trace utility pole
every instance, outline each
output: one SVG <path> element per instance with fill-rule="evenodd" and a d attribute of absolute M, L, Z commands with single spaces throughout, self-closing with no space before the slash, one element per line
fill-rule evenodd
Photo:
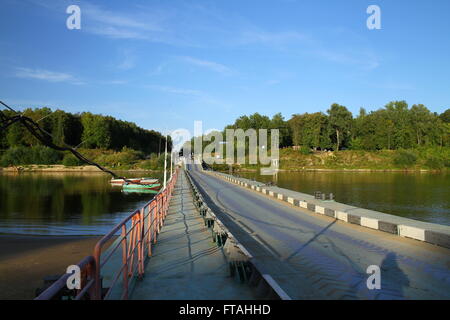
<path fill-rule="evenodd" d="M 166 187 L 167 175 L 167 134 L 166 136 L 165 147 L 164 164 L 164 180 L 163 189 L 167 188 Z"/>
<path fill-rule="evenodd" d="M 170 177 L 172 177 L 172 170 L 173 156 L 173 151 L 171 148 L 170 166 Z"/>

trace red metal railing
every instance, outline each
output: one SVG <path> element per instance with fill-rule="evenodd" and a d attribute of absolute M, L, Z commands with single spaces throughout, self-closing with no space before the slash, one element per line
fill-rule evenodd
<path fill-rule="evenodd" d="M 95 260 L 93 256 L 87 256 L 77 264 L 80 269 L 81 273 L 81 289 L 76 290 L 76 295 L 74 299 L 79 300 L 83 298 L 88 299 L 92 299 L 95 295 L 94 288 L 95 290 L 95 285 L 96 265 Z M 66 274 L 61 277 L 48 288 L 37 297 L 36 300 L 50 300 L 57 297 L 58 294 L 62 294 L 61 290 L 66 287 L 67 280 L 71 274 Z"/>
<path fill-rule="evenodd" d="M 93 255 L 82 260 L 78 265 L 80 267 L 82 276 L 81 288 L 77 293 L 77 299 L 84 297 L 88 299 L 92 299 L 99 300 L 108 298 L 112 292 L 119 279 L 122 277 L 122 292 L 120 296 L 121 299 L 128 299 L 130 279 L 136 277 L 141 278 L 144 274 L 146 258 L 152 256 L 152 244 L 157 244 L 157 236 L 162 226 L 168 211 L 169 204 L 177 179 L 179 170 L 177 169 L 169 181 L 165 189 L 160 192 L 150 201 L 140 209 L 135 211 L 118 224 L 107 234 L 98 241 L 94 249 Z M 103 289 L 102 280 L 102 271 L 113 256 L 117 258 L 117 249 L 122 248 L 121 257 L 121 267 L 116 273 L 112 275 L 112 281 L 107 289 Z M 55 283 L 36 298 L 39 300 L 46 300 L 51 299 L 57 295 L 66 285 L 67 278 L 71 275 L 66 274 L 59 279 Z M 104 252 L 104 248 L 110 241 L 114 239 L 120 231 L 120 237 L 114 241 L 111 247 Z M 102 258 L 102 254 L 107 255 Z"/>

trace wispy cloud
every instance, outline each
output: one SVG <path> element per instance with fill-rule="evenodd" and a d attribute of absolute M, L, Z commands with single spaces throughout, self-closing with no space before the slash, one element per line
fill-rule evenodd
<path fill-rule="evenodd" d="M 187 56 L 182 56 L 184 57 L 179 57 L 181 61 L 185 62 L 192 65 L 202 67 L 222 74 L 229 75 L 235 72 L 230 68 L 222 64 L 211 61 L 203 60 Z"/>
<path fill-rule="evenodd" d="M 85 84 L 84 83 L 72 75 L 67 73 L 56 72 L 47 70 L 39 69 L 35 69 L 19 67 L 20 68 L 16 68 L 15 77 L 21 78 L 42 80 L 50 82 L 65 82 L 77 85 Z"/>
<path fill-rule="evenodd" d="M 194 96 L 204 96 L 205 94 L 201 91 L 197 90 L 187 89 L 175 87 L 166 86 L 154 85 L 148 85 L 144 87 L 154 90 L 156 90 L 162 92 L 176 94 Z"/>
<path fill-rule="evenodd" d="M 309 39 L 306 35 L 296 31 L 269 32 L 265 31 L 244 31 L 241 35 L 239 42 L 243 44 L 252 44 L 256 43 L 274 45 L 291 44 L 295 42 L 304 41 Z"/>
<path fill-rule="evenodd" d="M 130 50 L 126 49 L 128 50 L 123 50 L 121 54 L 122 58 L 122 60 L 117 67 L 121 70 L 129 70 L 135 67 L 136 63 L 136 57 L 134 53 Z"/>
<path fill-rule="evenodd" d="M 100 82 L 100 84 L 109 85 L 121 85 L 130 83 L 126 80 L 106 80 L 108 81 L 104 81 Z"/>
<path fill-rule="evenodd" d="M 380 63 L 379 59 L 372 53 L 368 52 L 358 52 L 356 51 L 352 53 L 344 52 L 330 49 L 326 50 L 321 49 L 314 51 L 316 55 L 326 59 L 327 60 L 341 64 L 355 65 L 360 67 L 366 70 L 371 70 L 375 69 L 379 67 Z"/>
<path fill-rule="evenodd" d="M 171 15 L 169 10 L 154 7 L 148 8 L 132 4 L 128 5 L 126 10 L 121 11 L 109 9 L 106 5 L 98 5 L 91 2 L 83 1 L 77 1 L 76 5 L 80 5 L 82 18 L 81 31 L 108 38 L 121 40 L 125 39 L 136 40 L 143 40 L 153 42 L 175 45 L 189 45 L 189 41 L 183 40 L 181 36 L 172 31 L 173 21 L 167 21 Z M 29 0 L 36 5 L 40 6 L 58 13 L 58 15 L 74 2 L 67 0 L 53 1 Z"/>

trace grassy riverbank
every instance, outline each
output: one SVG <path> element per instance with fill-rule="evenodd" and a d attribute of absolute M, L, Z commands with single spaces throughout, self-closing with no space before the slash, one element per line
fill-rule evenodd
<path fill-rule="evenodd" d="M 403 150 L 382 150 L 378 151 L 346 150 L 335 152 L 314 152 L 302 149 L 284 148 L 280 150 L 280 169 L 287 171 L 316 170 L 379 170 L 383 171 L 390 170 L 394 171 L 399 170 L 448 170 L 450 166 L 450 147 L 434 147 Z M 130 149 L 124 149 L 120 152 L 103 149 L 81 149 L 80 152 L 90 159 L 109 169 L 121 171 L 162 171 L 164 166 L 164 156 L 154 154 L 146 157 L 141 152 Z M 55 164 L 18 164 L 11 166 L 3 166 L 4 171 L 25 171 L 92 172 L 100 171 L 95 167 L 82 165 L 80 161 L 70 154 L 66 154 Z M 233 169 L 237 171 L 248 171 L 259 170 L 259 165 L 235 165 Z M 213 168 L 217 170 L 228 170 L 228 165 L 214 165 Z"/>
<path fill-rule="evenodd" d="M 71 154 L 58 152 L 42 146 L 38 146 L 33 148 L 17 147 L 6 150 L 0 158 L 0 170 L 13 171 L 65 171 L 69 172 L 73 171 L 94 172 L 99 170 L 93 166 L 87 166 Z M 87 158 L 107 168 L 114 170 L 129 170 L 152 171 L 159 171 L 164 169 L 164 156 L 156 154 L 146 155 L 142 152 L 127 148 L 123 148 L 121 151 L 117 151 L 104 149 L 79 149 L 78 151 Z"/>
<path fill-rule="evenodd" d="M 292 148 L 285 148 L 280 150 L 280 169 L 287 171 L 316 170 L 379 170 L 383 171 L 388 170 L 448 170 L 450 167 L 450 148 L 446 147 L 442 148 L 428 148 L 405 150 L 383 150 L 377 151 L 347 150 L 335 152 L 313 152 L 302 150 L 295 150 Z M 258 165 L 240 165 L 232 168 L 237 171 L 250 171 L 259 169 Z M 228 166 L 224 165 L 214 165 L 213 168 L 217 170 L 228 170 Z"/>

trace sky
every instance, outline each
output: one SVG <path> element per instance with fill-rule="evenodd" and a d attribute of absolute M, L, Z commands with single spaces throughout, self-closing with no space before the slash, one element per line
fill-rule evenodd
<path fill-rule="evenodd" d="M 197 1 L 110 0 L 106 1 L 26 0 L 0 0 L 0 100 L 20 110 L 26 107 L 48 107 L 73 112 L 89 111 L 136 123 L 143 128 L 167 132 L 181 127 L 193 131 L 194 120 L 203 120 L 203 129 L 222 129 L 241 115 L 257 112 L 271 117 L 280 111 L 286 120 L 296 113 L 326 111 L 333 102 L 344 105 L 357 116 L 361 106 L 369 111 L 381 108 L 392 100 L 406 100 L 410 105 L 422 103 L 434 112 L 444 112 L 450 105 L 450 0 L 369 1 L 359 0 L 333 1 L 257 0 Z M 65 24 L 70 15 L 66 11 L 67 7 L 76 4 L 81 9 L 81 29 L 69 30 Z M 369 5 L 378 5 L 381 11 L 381 29 L 368 30 L 366 22 L 370 15 L 366 11 Z"/>

